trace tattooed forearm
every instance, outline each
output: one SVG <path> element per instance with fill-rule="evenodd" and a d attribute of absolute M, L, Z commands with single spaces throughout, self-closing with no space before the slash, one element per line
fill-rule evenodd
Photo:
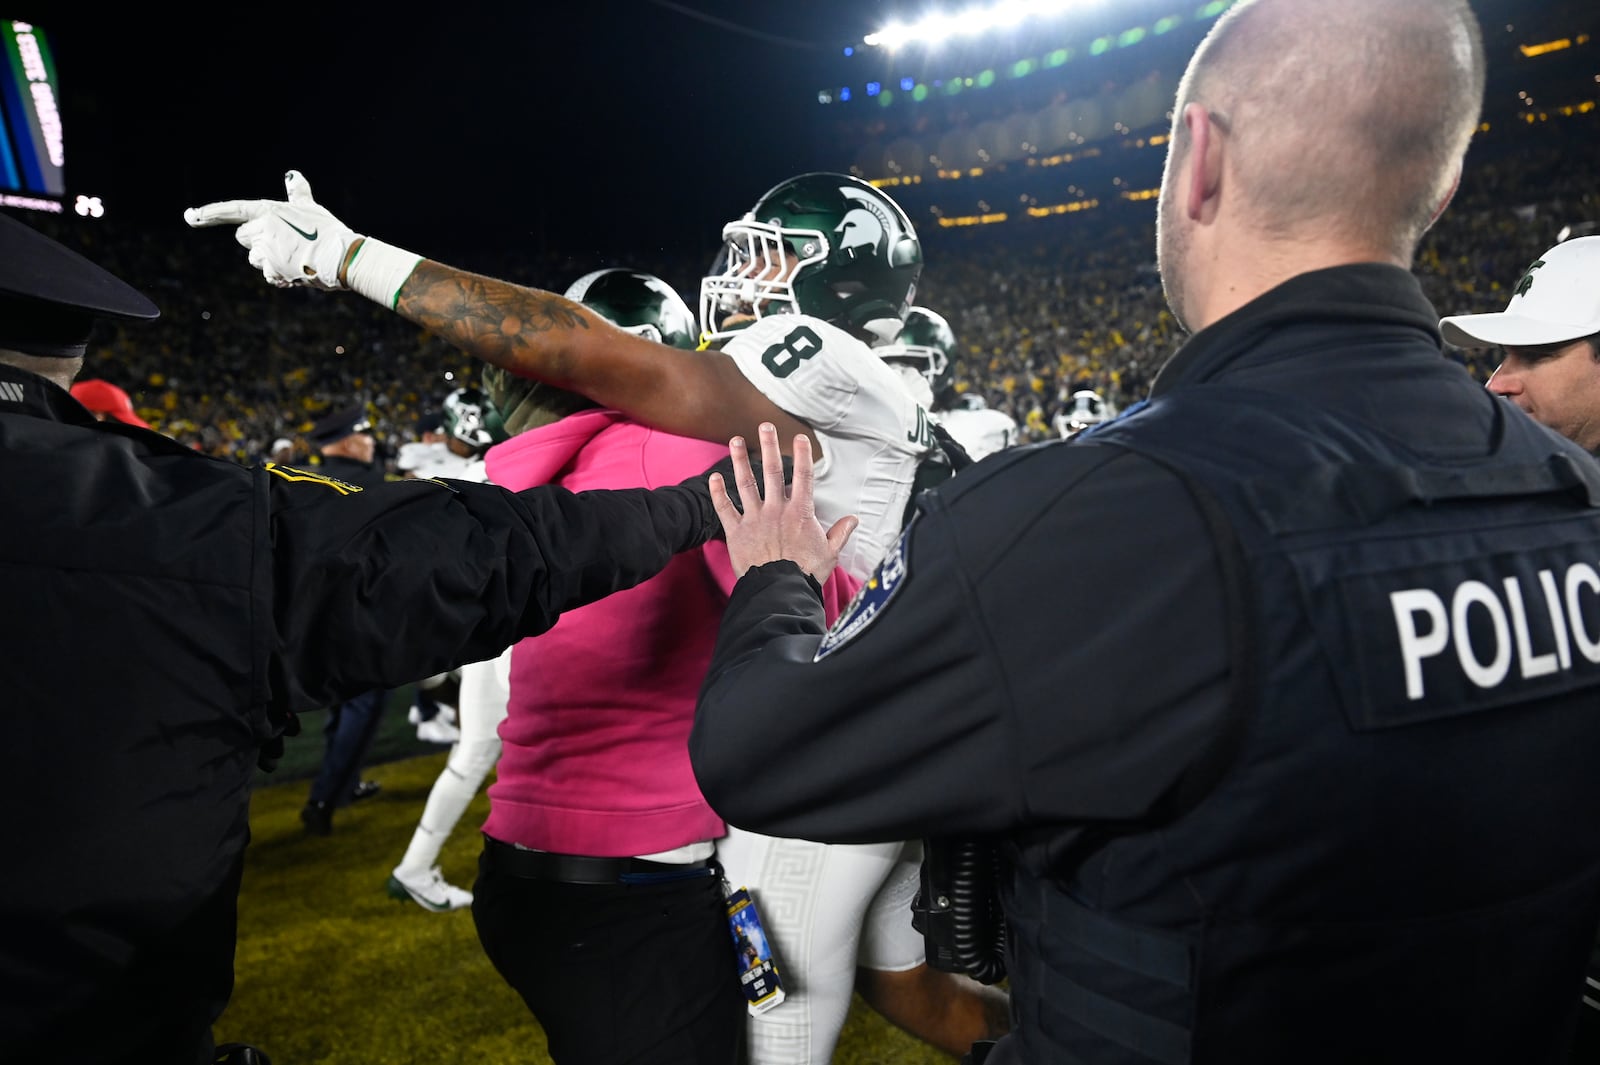
<path fill-rule="evenodd" d="M 403 316 L 480 359 L 522 375 L 561 383 L 564 348 L 562 333 L 591 327 L 575 303 L 556 295 L 523 287 L 423 260 L 401 289 L 395 309 Z"/>

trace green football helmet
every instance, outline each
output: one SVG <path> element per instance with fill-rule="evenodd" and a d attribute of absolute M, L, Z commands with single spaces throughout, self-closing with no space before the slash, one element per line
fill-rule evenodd
<path fill-rule="evenodd" d="M 949 324 L 943 316 L 925 307 L 913 306 L 908 311 L 903 329 L 894 341 L 875 350 L 885 362 L 911 364 L 921 373 L 936 396 L 952 383 L 952 361 L 956 351 L 956 340 Z"/>
<path fill-rule="evenodd" d="M 698 343 L 698 329 L 693 312 L 675 289 L 655 275 L 621 268 L 605 268 L 588 273 L 570 285 L 564 294 L 566 298 L 581 303 L 626 331 L 673 347 L 694 350 Z"/>
<path fill-rule="evenodd" d="M 760 318 L 778 314 L 803 314 L 828 322 L 865 339 L 893 336 L 910 308 L 923 265 L 922 247 L 910 219 L 894 201 L 874 186 L 845 174 L 815 172 L 792 177 L 766 192 L 744 217 L 723 227 L 724 252 L 701 284 L 701 320 L 714 337 L 725 334 L 727 318 Z"/>
<path fill-rule="evenodd" d="M 446 434 L 470 446 L 477 455 L 494 444 L 508 439 L 500 413 L 483 390 L 475 388 L 459 388 L 447 395 L 442 403 L 442 428 Z"/>

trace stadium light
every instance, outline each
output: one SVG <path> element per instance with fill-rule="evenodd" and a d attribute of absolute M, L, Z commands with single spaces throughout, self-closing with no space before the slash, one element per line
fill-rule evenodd
<path fill-rule="evenodd" d="M 986 5 L 972 7 L 958 14 L 932 14 L 912 23 L 891 23 L 862 39 L 866 45 L 893 50 L 913 42 L 933 44 L 958 36 L 975 36 L 992 30 L 1010 28 L 1027 19 L 1057 16 L 1076 9 L 1099 4 L 1101 0 L 1000 0 Z"/>

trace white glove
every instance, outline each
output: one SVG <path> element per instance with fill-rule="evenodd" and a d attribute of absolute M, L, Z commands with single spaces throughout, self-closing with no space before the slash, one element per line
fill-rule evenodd
<path fill-rule="evenodd" d="M 261 271 L 268 282 L 279 287 L 312 286 L 335 291 L 347 287 L 339 279 L 339 272 L 352 244 L 361 237 L 314 201 L 309 183 L 298 171 L 290 170 L 285 175 L 287 202 L 264 200 L 237 200 L 216 202 L 184 211 L 185 222 L 196 228 L 228 224 L 237 224 L 236 241 L 249 250 L 249 264 Z"/>

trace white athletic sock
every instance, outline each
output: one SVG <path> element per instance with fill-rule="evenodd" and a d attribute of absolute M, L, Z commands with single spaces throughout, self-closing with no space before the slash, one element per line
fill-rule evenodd
<path fill-rule="evenodd" d="M 415 874 L 423 872 L 436 864 L 444 843 L 475 794 L 475 790 L 464 786 L 457 775 L 447 768 L 437 780 L 429 795 L 423 814 L 397 870 Z"/>

